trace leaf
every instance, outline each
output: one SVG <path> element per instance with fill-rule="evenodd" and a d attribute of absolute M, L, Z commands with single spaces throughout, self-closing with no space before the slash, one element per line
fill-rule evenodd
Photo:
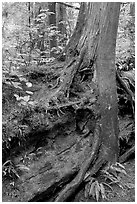
<path fill-rule="evenodd" d="M 100 191 L 100 186 L 97 180 L 96 182 L 95 180 L 96 184 L 96 185 L 99 191 Z"/>
<path fill-rule="evenodd" d="M 20 97 L 20 98 L 26 102 L 28 102 L 30 98 L 30 95 L 26 95 L 28 96 Z"/>
<path fill-rule="evenodd" d="M 33 95 L 33 92 L 29 91 L 26 91 L 27 94 Z"/>
<path fill-rule="evenodd" d="M 100 188 L 99 189 L 97 184 L 96 182 L 95 190 L 96 200 L 98 201 L 99 200 L 99 196 Z"/>
<path fill-rule="evenodd" d="M 21 81 L 28 82 L 28 80 L 27 79 L 23 77 L 19 77 L 20 82 Z"/>
<path fill-rule="evenodd" d="M 42 147 L 40 147 L 36 150 L 38 151 L 42 149 Z"/>
<path fill-rule="evenodd" d="M 91 185 L 89 193 L 89 196 L 93 195 L 91 196 L 95 197 L 95 187 L 96 183 L 94 181 Z"/>
<path fill-rule="evenodd" d="M 32 87 L 32 83 L 30 82 L 26 82 L 27 87 Z"/>
<path fill-rule="evenodd" d="M 12 164 L 11 160 L 7 160 L 3 165 L 4 166 L 9 163 L 10 164 Z"/>
<path fill-rule="evenodd" d="M 7 85 L 11 85 L 11 82 L 5 81 L 5 82 Z"/>
<path fill-rule="evenodd" d="M 28 104 L 33 105 L 36 103 L 33 101 L 29 101 Z"/>
<path fill-rule="evenodd" d="M 115 183 L 123 190 L 124 190 L 124 188 L 119 182 Z"/>
<path fill-rule="evenodd" d="M 103 184 L 107 186 L 113 191 L 113 188 L 108 184 L 104 182 L 102 182 L 102 186 Z"/>
<path fill-rule="evenodd" d="M 14 169 L 12 169 L 12 171 L 19 179 L 20 177 L 16 170 Z"/>
<path fill-rule="evenodd" d="M 85 185 L 85 192 L 84 195 L 85 193 L 85 198 L 88 198 L 89 194 L 90 187 L 89 183 Z"/>
<path fill-rule="evenodd" d="M 13 86 L 16 88 L 18 88 L 22 90 L 22 87 L 18 86 L 22 84 L 19 82 L 12 82 Z"/>
<path fill-rule="evenodd" d="M 13 182 L 10 182 L 10 185 L 14 186 L 15 184 L 14 180 Z"/>
<path fill-rule="evenodd" d="M 117 173 L 115 169 L 116 168 L 110 168 L 109 171 L 109 173 L 113 176 L 117 177 Z"/>
<path fill-rule="evenodd" d="M 17 165 L 17 166 L 20 170 L 24 170 L 29 171 L 31 169 L 24 165 L 19 165 L 21 164 Z"/>
<path fill-rule="evenodd" d="M 36 154 L 39 155 L 43 154 L 44 153 L 40 151 Z"/>
<path fill-rule="evenodd" d="M 116 161 L 116 165 L 118 165 L 122 168 L 125 169 L 125 167 L 121 164 L 117 162 Z"/>
<path fill-rule="evenodd" d="M 48 15 L 55 14 L 54 12 L 47 11 L 47 13 Z"/>
<path fill-rule="evenodd" d="M 106 198 L 105 191 L 105 189 L 102 183 L 100 183 L 100 188 L 101 194 L 103 199 Z"/>
<path fill-rule="evenodd" d="M 22 101 L 18 104 L 21 105 L 26 105 L 28 104 L 24 101 Z"/>
<path fill-rule="evenodd" d="M 123 169 L 120 168 L 122 167 L 113 167 L 113 170 L 111 167 L 112 171 L 114 171 L 125 174 L 126 175 L 127 175 L 126 171 Z M 114 172 L 113 173 L 114 175 Z"/>
<path fill-rule="evenodd" d="M 19 96 L 16 94 L 13 95 L 15 96 L 17 101 L 21 100 Z"/>

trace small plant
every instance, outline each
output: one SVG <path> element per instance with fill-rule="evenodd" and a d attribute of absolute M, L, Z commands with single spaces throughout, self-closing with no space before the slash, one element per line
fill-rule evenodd
<path fill-rule="evenodd" d="M 120 176 L 118 176 L 118 173 L 121 173 L 127 175 L 126 171 L 124 166 L 117 162 L 115 164 L 109 165 L 105 168 L 107 169 L 101 171 L 102 175 L 105 179 L 105 182 L 100 182 L 98 181 L 90 175 L 90 172 L 88 172 L 85 176 L 84 181 L 87 182 L 85 186 L 85 197 L 91 197 L 91 196 L 98 201 L 100 196 L 103 198 L 101 199 L 107 199 L 106 195 L 106 191 L 105 186 L 113 191 L 113 187 L 112 189 L 111 185 L 116 184 L 121 188 L 123 189 L 123 186 L 127 186 L 128 187 L 126 184 L 122 183 Z M 132 189 L 133 187 L 133 185 L 131 185 Z M 130 184 L 128 185 L 130 186 Z"/>
<path fill-rule="evenodd" d="M 127 175 L 126 170 L 125 172 L 125 167 L 119 163 L 117 161 L 116 163 L 111 165 L 112 166 L 108 166 L 105 170 L 102 170 L 103 173 L 106 181 L 107 179 L 109 183 L 109 185 L 116 184 L 121 188 L 123 189 L 124 183 L 122 183 L 120 176 L 117 174 L 121 173 Z"/>
<path fill-rule="evenodd" d="M 100 183 L 92 177 L 93 178 L 89 177 L 91 178 L 88 177 L 85 181 L 89 181 L 88 182 L 85 186 L 85 196 L 86 198 L 91 196 L 98 201 L 100 196 L 103 198 L 101 199 L 105 199 L 106 197 L 105 193 L 105 189 L 103 183 Z"/>
<path fill-rule="evenodd" d="M 20 165 L 16 165 L 10 160 L 8 160 L 3 164 L 2 169 L 3 177 L 7 177 L 12 179 L 19 178 L 20 178 L 20 177 L 18 173 L 19 169 L 21 171 L 27 170 L 25 171 L 29 171 L 29 168 L 27 166 L 19 164 Z"/>
<path fill-rule="evenodd" d="M 2 172 L 4 177 L 17 178 L 19 178 L 20 177 L 15 167 L 15 166 L 11 160 L 7 160 L 3 165 L 2 168 Z"/>

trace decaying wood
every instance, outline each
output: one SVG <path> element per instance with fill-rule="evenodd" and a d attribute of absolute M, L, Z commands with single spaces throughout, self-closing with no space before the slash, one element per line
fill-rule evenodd
<path fill-rule="evenodd" d="M 90 157 L 86 159 L 86 160 L 83 164 L 83 168 L 82 166 L 78 174 L 73 181 L 68 184 L 59 194 L 55 200 L 55 202 L 62 202 L 67 200 L 76 190 L 82 182 L 84 178 L 86 172 L 89 168 L 90 166 L 97 156 L 97 153 L 99 149 L 100 143 L 100 125 L 99 121 L 97 121 L 94 132 L 94 138 L 93 136 L 92 146 L 91 150 Z M 91 176 L 98 171 L 98 169 L 101 167 L 105 160 L 104 161 L 102 157 L 101 160 L 102 161 L 98 167 L 98 168 L 95 168 L 94 166 L 94 172 L 91 168 L 92 175 Z M 94 164 L 95 166 L 97 165 L 95 164 Z"/>
<path fill-rule="evenodd" d="M 43 200 L 47 201 L 57 193 L 69 182 L 75 177 L 79 170 L 82 164 L 88 156 L 91 148 L 89 145 L 89 137 L 81 139 L 82 138 L 75 133 L 77 132 L 73 132 L 65 136 L 60 133 L 60 137 L 55 138 L 54 147 L 49 148 L 46 144 L 38 151 L 32 153 L 28 152 L 23 153 L 23 151 L 21 155 L 15 157 L 13 161 L 15 165 L 24 165 L 27 169 L 22 169 L 19 173 L 20 178 L 16 179 L 14 188 L 12 188 L 12 185 L 9 185 L 9 182 L 4 181 L 3 192 L 3 201 L 17 202 L 22 201 L 26 202 L 29 201 L 38 201 Z M 6 195 L 5 192 L 10 192 L 9 195 Z M 56 132 L 58 131 L 54 130 L 56 134 Z M 53 196 L 53 192 L 55 193 Z"/>

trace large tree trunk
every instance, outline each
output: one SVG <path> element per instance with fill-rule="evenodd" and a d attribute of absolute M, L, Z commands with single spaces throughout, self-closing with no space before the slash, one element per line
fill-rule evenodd
<path fill-rule="evenodd" d="M 97 82 L 99 90 L 99 99 L 101 119 L 102 130 L 101 133 L 101 138 L 102 138 L 104 154 L 109 161 L 114 162 L 112 161 L 117 161 L 118 155 L 118 123 L 117 112 L 118 114 L 117 107 L 117 91 L 116 84 L 115 61 L 115 55 L 116 39 L 118 23 L 119 9 L 119 4 L 115 3 L 107 3 L 109 4 L 104 4 L 102 7 L 100 26 L 100 37 L 97 49 L 97 57 L 95 65 L 96 66 L 97 76 Z"/>
<path fill-rule="evenodd" d="M 95 108 L 97 117 L 96 125 L 94 133 L 94 139 L 92 140 L 92 144 L 91 155 L 84 164 L 76 178 L 69 184 L 66 187 L 59 195 L 55 201 L 65 201 L 78 187 L 82 181 L 86 172 L 92 164 L 91 175 L 95 174 L 106 162 L 115 163 L 118 159 L 118 131 L 117 104 L 116 77 L 115 64 L 115 55 L 116 39 L 120 6 L 120 3 L 81 3 L 80 13 L 79 14 L 77 24 L 73 35 L 65 50 L 67 58 L 66 59 L 66 65 L 63 73 L 60 79 L 61 85 L 59 88 L 58 92 L 63 94 L 68 93 L 74 77 L 81 69 L 86 68 L 94 70 L 94 76 L 93 80 L 96 85 L 96 96 L 98 100 Z"/>

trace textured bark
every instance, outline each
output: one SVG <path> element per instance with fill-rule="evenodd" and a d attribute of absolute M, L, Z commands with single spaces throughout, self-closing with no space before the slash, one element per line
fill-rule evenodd
<path fill-rule="evenodd" d="M 95 66 L 94 68 L 96 72 L 96 82 L 98 87 L 99 93 L 99 105 L 101 117 L 102 131 L 101 136 L 103 145 L 104 153 L 109 160 L 117 160 L 118 154 L 118 130 L 117 107 L 117 98 L 115 66 L 115 57 L 116 37 L 117 33 L 118 21 L 120 7 L 120 3 L 86 3 L 88 4 L 83 3 L 81 6 L 80 15 L 79 13 L 78 22 L 76 28 L 76 32 L 73 36 L 70 42 L 71 43 L 77 34 L 82 34 L 76 38 L 79 40 L 77 44 L 74 44 L 76 49 L 82 53 L 82 47 L 84 50 L 84 55 L 80 64 L 78 68 L 79 69 L 84 66 L 90 66 L 92 62 Z M 81 26 L 78 24 L 82 21 Z"/>
<path fill-rule="evenodd" d="M 68 44 L 67 49 L 67 56 L 66 65 L 63 73 L 60 79 L 61 85 L 56 93 L 62 92 L 62 94 L 68 93 L 67 94 L 68 97 L 69 89 L 74 77 L 78 71 L 83 68 L 88 68 L 94 70 L 94 81 L 97 87 L 99 107 L 97 108 L 100 112 L 102 129 L 101 134 L 103 151 L 107 160 L 116 161 L 118 157 L 118 124 L 117 113 L 118 111 L 117 102 L 116 73 L 115 68 L 115 53 L 116 41 L 118 22 L 120 7 L 120 3 L 115 3 L 81 3 L 81 5 L 77 23 L 74 33 Z"/>
<path fill-rule="evenodd" d="M 94 140 L 91 151 L 91 155 L 83 165 L 76 178 L 69 184 L 66 187 L 58 196 L 55 201 L 66 201 L 76 190 L 79 186 L 83 180 L 85 173 L 89 168 L 92 162 L 91 176 L 95 174 L 102 166 L 104 163 L 108 162 L 113 163 L 117 161 L 119 148 L 118 147 L 118 133 L 117 102 L 116 78 L 115 67 L 115 55 L 116 39 L 120 6 L 120 3 L 81 3 L 81 7 L 75 31 L 68 45 L 67 49 L 72 49 L 73 52 L 71 56 L 67 50 L 67 59 L 73 59 L 70 66 L 66 66 L 64 72 L 67 79 L 63 85 L 68 88 L 71 83 L 73 78 L 77 71 L 84 67 L 94 67 L 94 80 L 98 88 L 97 93 L 98 91 L 98 105 L 96 105 L 100 118 L 96 125 L 94 133 Z M 77 50 L 78 56 L 74 56 Z M 94 152 L 98 152 L 99 147 L 99 155 Z M 78 61 L 74 59 L 78 58 Z M 94 164 L 93 161 L 93 156 L 94 158 Z"/>
<path fill-rule="evenodd" d="M 97 59 L 95 64 L 97 73 L 97 82 L 99 90 L 99 99 L 100 109 L 102 128 L 101 136 L 103 145 L 103 152 L 108 161 L 114 162 L 117 161 L 118 155 L 118 120 L 117 115 L 118 111 L 117 102 L 117 95 L 115 65 L 115 52 L 118 21 L 120 5 L 119 3 L 101 3 L 101 7 L 102 11 L 101 11 L 99 31 L 100 31 L 100 36 L 98 44 L 97 53 Z"/>

